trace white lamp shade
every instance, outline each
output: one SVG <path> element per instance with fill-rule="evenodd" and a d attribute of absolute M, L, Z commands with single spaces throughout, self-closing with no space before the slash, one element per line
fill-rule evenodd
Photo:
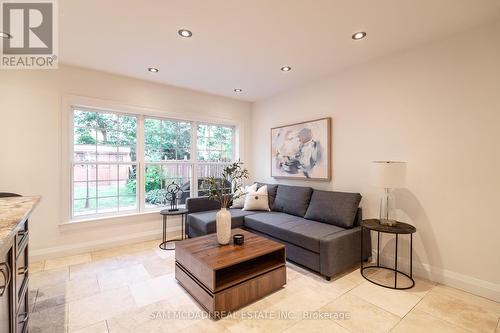
<path fill-rule="evenodd" d="M 406 162 L 386 161 L 374 161 L 372 164 L 372 184 L 377 187 L 386 188 L 402 188 L 405 186 L 406 170 Z"/>

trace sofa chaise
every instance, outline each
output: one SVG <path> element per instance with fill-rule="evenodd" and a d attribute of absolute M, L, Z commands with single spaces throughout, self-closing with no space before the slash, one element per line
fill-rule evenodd
<path fill-rule="evenodd" d="M 361 229 L 362 211 L 359 205 L 361 198 L 360 193 L 349 193 L 317 190 L 307 187 L 257 183 L 259 187 L 267 185 L 270 211 L 245 211 L 241 209 L 231 208 L 232 228 L 238 227 L 274 240 L 285 245 L 287 259 L 306 267 L 324 276 L 327 280 L 360 262 Z M 219 203 L 204 197 L 186 199 L 186 206 L 188 212 L 186 230 L 190 238 L 210 234 L 216 231 L 216 214 L 220 207 Z M 371 256 L 371 243 L 369 230 L 363 234 L 364 252 L 361 259 L 366 260 Z"/>

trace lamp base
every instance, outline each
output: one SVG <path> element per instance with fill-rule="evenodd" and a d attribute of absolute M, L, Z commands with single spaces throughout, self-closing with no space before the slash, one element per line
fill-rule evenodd
<path fill-rule="evenodd" d="M 386 219 L 381 219 L 379 220 L 381 225 L 388 226 L 393 226 L 397 225 L 397 221 L 396 220 Z"/>

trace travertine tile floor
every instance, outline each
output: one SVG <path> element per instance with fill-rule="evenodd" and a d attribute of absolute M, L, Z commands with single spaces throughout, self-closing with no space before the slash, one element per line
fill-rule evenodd
<path fill-rule="evenodd" d="M 330 282 L 293 264 L 287 263 L 287 285 L 281 290 L 219 321 L 203 318 L 203 311 L 191 297 L 177 283 L 174 277 L 174 251 L 161 251 L 157 246 L 160 241 L 151 241 L 95 252 L 33 263 L 30 278 L 30 295 L 32 311 L 30 326 L 30 333 L 45 332 L 111 333 L 120 332 L 295 332 L 427 332 L 482 332 L 499 333 L 500 304 L 459 290 L 417 279 L 415 287 L 407 291 L 396 291 L 376 286 L 364 280 L 356 269 Z M 372 276 L 380 280 L 389 278 L 386 272 L 371 272 Z M 305 316 L 323 316 L 315 321 Z M 174 318 L 182 314 L 183 318 Z"/>

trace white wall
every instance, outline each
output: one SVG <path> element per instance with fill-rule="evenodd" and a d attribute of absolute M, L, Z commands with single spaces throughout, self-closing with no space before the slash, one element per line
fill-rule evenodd
<path fill-rule="evenodd" d="M 242 142 L 239 147 L 242 160 L 246 161 L 250 146 L 250 119 L 251 105 L 245 102 L 100 72 L 69 66 L 62 66 L 57 70 L 0 71 L 0 191 L 18 192 L 24 195 L 42 195 L 42 201 L 32 216 L 30 238 L 31 254 L 37 258 L 57 256 L 105 247 L 135 240 L 157 238 L 161 231 L 161 219 L 158 213 L 131 217 L 61 226 L 67 219 L 63 212 L 67 197 L 61 189 L 66 186 L 62 179 L 64 162 L 61 152 L 63 127 L 61 121 L 64 103 L 68 94 L 102 100 L 104 104 L 113 104 L 152 109 L 157 113 L 179 116 L 185 115 L 190 118 L 221 119 L 241 124 Z"/>
<path fill-rule="evenodd" d="M 350 68 L 328 78 L 256 103 L 253 109 L 253 177 L 258 181 L 277 182 L 270 177 L 270 127 L 329 116 L 333 118 L 333 180 L 329 182 L 279 181 L 286 184 L 308 185 L 316 188 L 345 191 L 356 191 L 363 194 L 364 218 L 378 217 L 378 190 L 369 186 L 369 163 L 374 160 L 407 160 L 407 189 L 397 191 L 397 197 L 401 210 L 401 219 L 416 226 L 418 231 L 414 240 L 415 260 L 418 274 L 495 299 L 500 300 L 500 257 L 497 243 L 500 238 L 500 226 L 497 212 L 500 200 L 500 23 L 463 33 L 448 39 Z M 394 243 L 390 241 L 384 248 L 385 255 L 392 251 Z"/>

